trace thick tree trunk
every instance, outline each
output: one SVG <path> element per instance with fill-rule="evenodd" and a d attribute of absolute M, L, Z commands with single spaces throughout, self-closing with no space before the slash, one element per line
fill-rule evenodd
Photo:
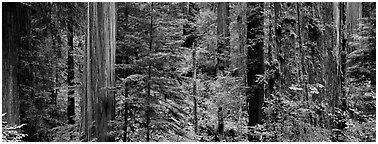
<path fill-rule="evenodd" d="M 239 64 L 241 68 L 240 68 L 239 72 L 239 76 L 243 77 L 243 81 L 245 87 L 246 85 L 246 68 L 247 62 L 246 64 L 247 58 L 247 49 L 246 45 L 247 41 L 247 30 L 246 19 L 247 19 L 246 15 L 247 7 L 247 3 L 243 2 L 241 2 L 239 3 L 240 13 L 237 19 L 237 20 L 239 27 L 239 51 L 240 59 Z"/>
<path fill-rule="evenodd" d="M 247 7 L 247 3 L 245 2 L 241 2 L 237 5 L 239 5 L 240 12 L 237 18 L 239 33 L 239 59 L 238 63 L 239 71 L 239 76 L 242 77 L 242 86 L 245 87 L 247 86 L 247 78 L 246 74 L 247 74 L 246 70 L 247 64 L 247 49 L 246 45 L 247 41 L 247 26 L 246 22 L 247 16 L 246 18 Z M 245 104 L 241 104 L 239 107 L 239 112 L 237 122 L 237 129 L 238 133 L 241 133 L 241 122 L 242 112 L 244 105 Z M 243 90 L 240 95 L 245 95 L 243 96 L 247 97 L 247 94 L 245 90 Z"/>
<path fill-rule="evenodd" d="M 306 51 L 303 47 L 304 39 L 307 39 L 306 33 L 303 31 L 305 31 L 303 27 L 305 27 L 303 22 L 302 21 L 303 18 L 301 12 L 300 8 L 302 7 L 301 5 L 302 3 L 297 2 L 296 4 L 297 22 L 297 31 L 299 47 L 300 63 L 298 69 L 300 69 L 300 74 L 301 80 L 300 78 L 301 86 L 304 90 L 302 94 L 300 95 L 304 95 L 304 101 L 306 102 L 307 108 L 308 109 L 310 109 L 310 101 L 308 93 L 307 84 L 308 86 L 308 78 L 309 76 L 306 70 L 306 65 L 305 61 Z M 311 125 L 312 117 L 312 116 L 310 112 L 309 115 L 308 121 Z"/>
<path fill-rule="evenodd" d="M 217 55 L 216 72 L 217 76 L 221 71 L 227 70 L 229 63 L 229 59 L 228 58 L 229 52 L 228 48 L 230 43 L 229 40 L 229 11 L 229 3 L 225 2 L 218 2 L 217 5 L 217 33 L 218 37 L 217 46 Z M 224 128 L 224 118 L 222 108 L 222 106 L 218 106 L 218 134 L 223 134 Z"/>
<path fill-rule="evenodd" d="M 73 28 L 73 24 L 69 24 L 68 29 L 69 30 L 67 38 L 68 38 L 68 47 L 69 45 L 68 54 L 68 59 L 67 63 L 68 69 L 67 68 L 68 74 L 67 78 L 68 86 L 68 103 L 67 110 L 68 124 L 75 124 L 74 118 L 75 116 L 75 106 L 74 89 L 73 91 L 74 83 L 74 66 L 73 49 L 74 51 L 73 44 L 73 40 L 74 36 L 73 35 L 74 33 Z M 72 23 L 72 17 L 70 20 L 70 23 Z"/>
<path fill-rule="evenodd" d="M 22 43 L 21 37 L 23 36 L 26 30 L 26 18 L 27 8 L 23 7 L 21 3 L 3 3 L 3 9 L 2 11 L 3 21 L 2 30 L 3 28 L 2 41 L 2 56 L 3 60 L 2 67 L 2 113 L 6 113 L 6 114 L 3 120 L 8 122 L 8 124 L 13 126 L 20 124 L 20 102 L 19 98 L 18 77 L 18 66 L 19 62 L 18 55 L 19 49 L 21 49 Z"/>
<path fill-rule="evenodd" d="M 217 46 L 217 63 L 216 70 L 218 74 L 219 72 L 227 69 L 228 67 L 228 52 L 229 50 L 227 49 L 229 45 L 229 3 L 225 2 L 218 2 L 217 5 L 217 33 L 218 37 Z"/>
<path fill-rule="evenodd" d="M 114 91 L 110 90 L 115 86 L 115 74 L 114 70 L 115 58 L 116 11 L 115 3 L 89 3 L 88 10 L 88 17 L 87 48 L 85 57 L 85 61 L 83 89 L 82 104 L 81 125 L 81 129 L 84 133 L 84 141 L 90 141 L 97 137 L 97 141 L 114 141 L 114 139 L 106 134 L 113 129 L 107 125 L 109 120 L 114 120 L 115 112 L 115 106 Z"/>
<path fill-rule="evenodd" d="M 340 32 L 339 30 L 340 39 L 339 41 L 340 45 L 339 50 L 340 48 L 340 64 L 339 68 L 340 70 L 339 81 L 341 94 L 339 95 L 341 96 L 339 104 L 339 108 L 343 111 L 345 111 L 347 106 L 346 103 L 347 94 L 346 91 L 346 77 L 347 71 L 346 73 L 347 67 L 346 63 L 347 49 L 347 35 L 346 16 L 347 18 L 346 11 L 346 4 L 345 2 L 341 2 L 339 3 L 340 9 L 340 27 L 339 25 Z"/>
<path fill-rule="evenodd" d="M 342 40 L 341 35 L 341 24 L 342 26 L 341 20 L 342 20 L 340 8 L 341 8 L 341 4 L 338 2 L 334 2 L 333 5 L 333 12 L 335 28 L 335 36 L 336 34 L 335 41 L 335 45 L 333 51 L 335 58 L 334 56 L 334 60 L 336 63 L 336 67 L 334 75 L 334 78 L 336 78 L 336 81 L 335 79 L 333 85 L 334 91 L 332 105 L 332 114 L 335 115 L 336 113 L 336 108 L 338 108 L 340 99 L 342 96 L 341 89 L 342 85 L 341 80 L 341 71 L 342 73 L 341 66 L 341 43 Z M 334 120 L 333 121 L 333 128 L 337 127 L 336 126 L 335 124 L 336 124 Z"/>
<path fill-rule="evenodd" d="M 323 44 L 323 73 L 324 91 L 324 96 L 325 100 L 329 105 L 330 106 L 326 108 L 324 115 L 324 119 L 323 123 L 325 123 L 325 127 L 330 130 L 332 129 L 332 121 L 331 117 L 327 116 L 329 114 L 333 112 L 333 99 L 335 90 L 334 89 L 336 86 L 334 80 L 335 80 L 336 64 L 335 59 L 333 56 L 332 52 L 334 48 L 335 44 L 335 29 L 332 25 L 333 21 L 334 21 L 333 12 L 333 4 L 331 3 L 321 3 L 319 8 L 319 12 L 321 12 L 321 13 L 320 17 L 325 27 L 325 31 L 323 31 L 323 35 L 322 40 Z"/>

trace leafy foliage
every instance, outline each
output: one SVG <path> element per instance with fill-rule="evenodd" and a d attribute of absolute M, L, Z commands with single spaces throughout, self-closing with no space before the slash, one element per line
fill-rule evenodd
<path fill-rule="evenodd" d="M 22 133 L 21 128 L 26 124 L 24 124 L 17 126 L 11 126 L 7 125 L 7 122 L 3 121 L 2 122 L 2 141 L 5 142 L 21 142 L 23 138 L 27 136 L 27 134 Z M 4 117 L 5 113 L 1 115 Z"/>
<path fill-rule="evenodd" d="M 370 17 L 368 18 L 362 18 L 359 25 L 358 29 L 358 33 L 352 36 L 354 40 L 350 44 L 355 50 L 348 55 L 348 62 L 351 66 L 347 68 L 353 81 L 358 82 L 369 80 L 373 84 L 371 85 L 375 85 L 375 77 L 376 69 L 375 65 L 376 60 L 375 56 L 376 52 L 376 17 Z"/>
<path fill-rule="evenodd" d="M 65 104 L 66 99 L 62 99 L 66 87 L 64 84 L 67 76 L 65 71 L 66 67 L 67 41 L 67 28 L 68 24 L 75 22 L 74 25 L 77 35 L 75 43 L 77 49 L 84 46 L 80 40 L 80 35 L 84 34 L 82 30 L 83 23 L 80 19 L 86 15 L 84 14 L 85 8 L 84 3 L 26 3 L 30 9 L 30 18 L 29 20 L 30 28 L 28 32 L 29 35 L 23 38 L 23 47 L 20 51 L 20 71 L 19 75 L 21 108 L 20 106 L 21 116 L 21 122 L 28 124 L 21 128 L 29 135 L 23 139 L 26 141 L 50 141 L 54 138 L 49 134 L 50 129 L 64 124 L 66 120 L 66 108 Z M 71 16 L 73 21 L 68 21 Z M 71 13 L 76 13 L 72 17 Z M 80 60 L 80 57 L 75 58 Z"/>
<path fill-rule="evenodd" d="M 132 141 L 144 141 L 146 125 L 146 118 L 148 115 L 151 119 L 150 125 L 153 141 L 161 141 L 163 137 L 173 134 L 184 135 L 182 129 L 185 125 L 185 118 L 187 114 L 185 110 L 187 105 L 184 100 L 187 95 L 181 92 L 180 84 L 183 80 L 178 69 L 182 56 L 180 55 L 184 49 L 181 46 L 182 42 L 182 34 L 180 31 L 180 25 L 184 22 L 180 17 L 178 6 L 181 3 L 125 3 L 120 6 L 119 12 L 123 10 L 128 11 L 126 15 L 120 15 L 119 19 L 120 27 L 126 29 L 123 31 L 119 31 L 117 48 L 123 55 L 128 57 L 126 64 L 119 64 L 118 74 L 124 88 L 122 96 L 119 106 L 127 103 L 128 112 L 127 117 L 128 124 L 127 129 L 129 134 L 128 139 Z M 123 122 L 125 117 L 119 117 L 118 121 Z M 125 111 L 122 107 L 119 111 Z M 128 29 L 133 26 L 135 29 Z M 132 53 L 126 51 L 133 51 Z M 121 73 L 123 71 L 126 75 Z"/>

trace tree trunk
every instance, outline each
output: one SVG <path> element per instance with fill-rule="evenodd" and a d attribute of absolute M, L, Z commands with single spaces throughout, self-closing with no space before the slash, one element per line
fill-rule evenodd
<path fill-rule="evenodd" d="M 2 43 L 2 56 L 3 60 L 2 67 L 2 113 L 6 113 L 6 114 L 3 120 L 4 121 L 8 122 L 9 125 L 14 126 L 20 124 L 20 102 L 19 98 L 18 77 L 18 66 L 19 62 L 18 55 L 19 50 L 22 46 L 22 42 L 21 37 L 25 35 L 26 27 L 26 21 L 27 9 L 19 3 L 3 3 L 3 9 L 2 11 L 3 21 L 2 30 L 3 28 Z"/>
<path fill-rule="evenodd" d="M 192 57 L 193 59 L 193 101 L 194 105 L 193 109 L 194 113 L 194 130 L 197 135 L 198 128 L 198 124 L 197 111 L 197 98 L 196 100 L 197 94 L 196 77 L 197 73 L 196 66 L 196 47 L 194 44 L 193 49 Z"/>
<path fill-rule="evenodd" d="M 245 2 L 240 2 L 239 5 L 240 12 L 237 18 L 237 20 L 239 28 L 239 59 L 238 63 L 239 67 L 239 76 L 243 78 L 242 85 L 244 87 L 248 86 L 247 85 L 247 78 L 246 74 L 247 74 L 246 70 L 247 64 L 247 49 L 246 45 L 247 41 L 247 27 L 246 22 L 247 16 L 246 18 L 247 7 L 247 3 Z M 241 104 L 239 110 L 238 118 L 237 123 L 237 127 L 238 133 L 241 133 L 241 122 L 242 112 L 244 104 Z M 243 90 L 241 95 L 243 95 L 247 98 L 247 94 L 245 90 Z"/>
<path fill-rule="evenodd" d="M 237 19 L 238 20 L 239 30 L 239 50 L 240 60 L 239 64 L 240 64 L 239 76 L 240 76 L 244 77 L 243 78 L 244 87 L 246 84 L 246 58 L 247 60 L 246 51 L 247 47 L 246 46 L 247 40 L 246 38 L 247 34 L 246 15 L 247 7 L 247 3 L 243 2 L 241 2 L 239 3 L 240 13 Z"/>
<path fill-rule="evenodd" d="M 229 45 L 229 5 L 227 2 L 218 2 L 217 5 L 217 33 L 218 37 L 217 46 L 217 64 L 216 69 L 217 73 L 224 70 L 228 67 L 228 50 L 227 48 Z"/>
<path fill-rule="evenodd" d="M 114 141 L 114 138 L 107 135 L 107 133 L 113 129 L 107 125 L 109 120 L 114 120 L 115 112 L 115 102 L 113 89 L 115 85 L 115 74 L 114 70 L 115 58 L 115 54 L 116 14 L 115 3 L 96 3 L 90 2 L 88 8 L 88 16 L 87 47 L 85 59 L 83 90 L 82 103 L 81 107 L 82 109 L 81 129 L 84 133 L 84 141 L 92 141 L 95 137 L 99 141 Z"/>
<path fill-rule="evenodd" d="M 217 5 L 217 33 L 218 37 L 217 46 L 217 55 L 216 72 L 217 76 L 221 71 L 227 70 L 229 63 L 229 59 L 228 58 L 229 52 L 228 48 L 230 43 L 229 40 L 229 3 L 225 2 L 218 2 Z M 223 134 L 224 128 L 224 118 L 222 108 L 222 106 L 218 106 L 218 134 Z"/>
<path fill-rule="evenodd" d="M 302 19 L 303 19 L 300 8 L 302 7 L 301 4 L 302 3 L 297 2 L 296 4 L 297 22 L 297 31 L 299 47 L 300 63 L 298 69 L 300 69 L 300 76 L 301 86 L 304 90 L 302 94 L 300 95 L 304 95 L 304 99 L 306 103 L 307 107 L 307 109 L 310 109 L 310 100 L 308 95 L 308 91 L 307 87 L 308 83 L 308 75 L 306 71 L 305 60 L 306 52 L 303 47 L 304 40 L 302 40 L 308 38 L 303 35 L 305 35 L 302 31 L 305 31 L 303 30 L 302 30 L 303 24 Z M 309 115 L 308 121 L 311 125 L 312 117 L 311 113 L 310 112 Z"/>
<path fill-rule="evenodd" d="M 74 89 L 73 91 L 74 83 L 74 65 L 73 50 L 74 52 L 73 43 L 74 34 L 73 27 L 73 22 L 71 17 L 70 22 L 70 23 L 68 27 L 68 37 L 67 35 L 68 41 L 68 47 L 69 45 L 68 54 L 68 59 L 67 63 L 68 69 L 67 68 L 68 74 L 67 78 L 68 86 L 68 103 L 67 110 L 68 124 L 75 124 L 74 118 L 75 116 L 75 106 Z"/>
<path fill-rule="evenodd" d="M 338 106 L 338 104 L 341 92 L 340 94 L 338 87 L 340 86 L 338 82 L 339 82 L 340 70 L 340 47 L 340 25 L 340 3 L 338 2 L 333 2 L 333 11 L 335 30 L 335 36 L 336 34 L 335 41 L 335 45 L 333 49 L 334 57 L 335 58 L 334 60 L 336 63 L 336 70 L 334 74 L 334 78 L 336 78 L 336 80 L 334 80 L 334 89 L 333 93 L 334 92 L 332 104 L 332 114 L 335 115 L 336 113 L 336 109 Z M 335 123 L 333 123 L 333 128 L 335 128 Z"/>
<path fill-rule="evenodd" d="M 150 140 L 150 116 L 151 108 L 150 104 L 151 94 L 151 77 L 152 69 L 151 71 L 152 63 L 152 62 L 153 61 L 149 60 L 148 64 L 148 74 L 147 91 L 147 101 L 146 118 L 146 141 L 149 142 Z M 151 3 L 150 20 L 149 37 L 150 35 L 149 48 L 149 55 L 153 54 L 152 53 L 153 47 L 152 48 L 153 40 L 153 7 L 153 3 Z"/>
<path fill-rule="evenodd" d="M 335 89 L 337 86 L 335 82 L 336 80 L 337 82 L 336 73 L 336 67 L 337 67 L 335 59 L 333 52 L 335 48 L 336 31 L 334 25 L 333 27 L 334 19 L 334 4 L 332 3 L 320 3 L 319 12 L 321 13 L 320 15 L 320 19 L 321 19 L 325 29 L 322 34 L 323 36 L 321 40 L 322 41 L 323 51 L 322 58 L 323 56 L 323 74 L 322 74 L 324 85 L 324 98 L 323 102 L 329 103 L 329 107 L 325 107 L 325 112 L 323 116 L 324 118 L 323 123 L 325 123 L 325 127 L 331 131 L 333 127 L 333 125 L 332 127 L 333 121 L 332 117 L 329 117 L 328 114 L 332 114 L 334 109 L 334 99 L 336 94 L 336 90 Z"/>
<path fill-rule="evenodd" d="M 341 96 L 339 104 L 339 108 L 343 111 L 345 111 L 347 106 L 346 103 L 347 94 L 346 91 L 346 73 L 347 68 L 346 66 L 347 46 L 347 35 L 346 16 L 346 4 L 345 2 L 341 2 L 339 3 L 340 7 L 340 27 L 339 25 L 340 32 L 339 30 L 340 39 L 339 41 L 340 45 L 339 50 L 340 48 L 340 64 L 339 68 L 340 70 L 339 81 L 341 94 L 339 95 Z"/>
<path fill-rule="evenodd" d="M 262 40 L 258 40 L 255 45 L 250 48 L 247 53 L 248 60 L 247 65 L 248 63 L 247 70 L 247 83 L 249 88 L 247 101 L 249 106 L 248 111 L 248 126 L 253 126 L 257 124 L 262 122 L 262 105 L 264 97 L 264 93 L 263 84 L 256 82 L 258 75 L 264 74 L 264 54 L 263 49 L 264 43 Z M 252 16 L 248 16 L 247 19 L 248 19 L 247 28 L 249 30 L 247 34 L 247 39 L 254 40 L 258 39 L 258 35 L 264 35 L 263 28 L 263 24 L 264 20 L 263 13 L 263 3 L 247 3 L 251 9 L 258 8 L 252 13 L 256 13 Z M 251 44 L 250 42 L 247 44 Z"/>

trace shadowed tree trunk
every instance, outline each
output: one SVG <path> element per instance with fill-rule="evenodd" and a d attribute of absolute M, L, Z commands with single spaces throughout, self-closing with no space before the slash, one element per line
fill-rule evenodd
<path fill-rule="evenodd" d="M 4 119 L 8 124 L 13 126 L 20 124 L 20 102 L 19 98 L 18 77 L 18 66 L 19 64 L 18 53 L 22 46 L 22 36 L 24 36 L 27 30 L 26 22 L 27 18 L 24 17 L 27 15 L 27 8 L 20 3 L 16 3 L 3 3 L 3 9 L 2 11 L 3 21 L 2 30 L 3 28 L 2 39 L 2 56 L 3 60 L 2 65 L 2 113 L 6 113 Z"/>
<path fill-rule="evenodd" d="M 230 43 L 229 40 L 230 33 L 229 30 L 229 3 L 225 2 L 218 2 L 217 5 L 217 33 L 218 37 L 217 46 L 217 55 L 216 72 L 215 72 L 217 75 L 221 73 L 221 71 L 227 70 L 229 66 L 229 55 L 230 51 L 228 48 Z M 219 105 L 218 112 L 218 134 L 223 134 L 224 128 L 224 113 L 221 105 Z"/>
<path fill-rule="evenodd" d="M 247 54 L 248 59 L 247 66 L 247 83 L 248 87 L 250 87 L 247 93 L 248 94 L 247 101 L 249 106 L 248 109 L 248 126 L 253 126 L 257 124 L 262 122 L 262 106 L 264 95 L 263 84 L 256 82 L 259 76 L 258 75 L 264 74 L 264 56 L 263 47 L 264 45 L 263 40 L 258 40 L 252 47 L 248 49 Z M 264 20 L 263 13 L 263 3 L 248 3 L 249 8 L 257 9 L 253 12 L 247 18 L 248 23 L 247 24 L 247 28 L 248 30 L 247 35 L 247 39 L 252 39 L 250 40 L 258 39 L 260 34 L 260 36 L 264 34 L 263 29 L 263 24 Z"/>
<path fill-rule="evenodd" d="M 68 51 L 68 59 L 67 63 L 68 69 L 67 68 L 68 74 L 67 78 L 68 86 L 68 103 L 67 110 L 68 124 L 75 124 L 74 118 L 75 116 L 75 102 L 73 86 L 74 86 L 74 66 L 73 49 L 74 51 L 73 44 L 73 37 L 74 32 L 73 30 L 72 17 L 70 20 L 70 23 L 68 27 L 69 32 L 68 33 L 68 44 L 69 48 Z"/>

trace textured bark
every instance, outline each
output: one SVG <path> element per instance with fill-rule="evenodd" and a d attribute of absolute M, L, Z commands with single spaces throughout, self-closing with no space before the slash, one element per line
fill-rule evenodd
<path fill-rule="evenodd" d="M 26 21 L 27 9 L 19 3 L 3 3 L 3 7 L 2 14 L 3 18 L 2 29 L 3 29 L 2 36 L 2 60 L 3 58 L 2 67 L 2 113 L 6 113 L 6 114 L 3 120 L 7 122 L 12 126 L 20 124 L 20 102 L 19 98 L 18 77 L 17 78 L 18 70 L 18 63 L 19 65 L 18 52 L 22 46 L 22 42 L 21 37 L 25 35 L 26 27 Z"/>
<path fill-rule="evenodd" d="M 68 44 L 69 48 L 68 51 L 68 59 L 67 63 L 68 69 L 67 68 L 68 74 L 67 78 L 68 86 L 68 103 L 67 110 L 68 124 L 75 124 L 74 118 L 75 116 L 75 102 L 73 86 L 74 86 L 74 66 L 73 49 L 74 51 L 73 44 L 73 34 L 74 34 L 72 22 L 72 17 L 70 20 L 70 25 L 69 23 L 68 30 L 69 30 L 67 38 L 68 38 Z"/>
<path fill-rule="evenodd" d="M 217 75 L 222 71 L 226 70 L 229 66 L 229 60 L 228 55 L 229 57 L 229 52 L 228 48 L 230 43 L 229 40 L 229 34 L 230 36 L 229 27 L 229 3 L 225 2 L 221 2 L 217 3 L 217 33 L 218 37 L 217 46 L 217 55 L 216 72 L 215 72 Z M 224 130 L 224 118 L 222 110 L 222 106 L 218 106 L 218 134 L 223 134 Z"/>
<path fill-rule="evenodd" d="M 333 7 L 332 3 L 321 3 L 318 11 L 321 12 L 320 17 L 324 26 L 325 26 L 325 30 L 322 35 L 323 35 L 321 39 L 323 48 L 322 52 L 323 62 L 322 61 L 323 72 L 322 74 L 324 86 L 324 101 L 328 103 L 330 107 L 327 107 L 325 111 L 322 116 L 325 119 L 322 119 L 323 123 L 325 124 L 324 127 L 330 130 L 332 129 L 332 119 L 327 114 L 331 112 L 333 108 L 332 107 L 333 88 L 335 87 L 333 84 L 334 74 L 336 65 L 331 52 L 332 52 L 334 45 L 335 30 L 334 29 L 332 25 L 333 21 Z"/>
<path fill-rule="evenodd" d="M 301 80 L 300 78 L 301 83 L 301 87 L 305 90 L 304 91 L 301 95 L 304 95 L 304 100 L 306 101 L 307 109 L 310 109 L 310 100 L 308 95 L 308 91 L 307 87 L 308 83 L 308 75 L 306 70 L 306 66 L 305 60 L 306 52 L 303 47 L 304 40 L 302 39 L 308 39 L 305 32 L 301 32 L 304 31 L 304 24 L 302 21 L 303 18 L 302 13 L 300 9 L 302 7 L 301 3 L 297 2 L 296 4 L 297 22 L 297 31 L 299 47 L 300 59 L 300 64 L 298 69 L 300 69 L 300 74 Z M 312 117 L 311 113 L 310 112 L 309 115 L 309 121 L 311 125 Z"/>
<path fill-rule="evenodd" d="M 115 3 L 89 3 L 88 10 L 88 17 L 87 46 L 85 58 L 83 89 L 83 94 L 81 100 L 81 106 L 82 110 L 81 117 L 81 130 L 84 134 L 84 141 L 90 141 L 97 137 L 97 141 L 114 141 L 114 138 L 107 135 L 107 132 L 111 131 L 111 127 L 108 126 L 108 121 L 114 120 L 115 112 L 115 106 L 114 91 L 110 89 L 114 88 L 115 82 L 115 71 L 114 73 L 115 55 L 116 11 Z"/>
<path fill-rule="evenodd" d="M 239 53 L 240 57 L 239 64 L 238 64 L 240 68 L 239 73 L 239 77 L 240 75 L 243 79 L 242 83 L 245 88 L 247 85 L 247 45 L 246 47 L 247 41 L 247 21 L 246 23 L 247 17 L 246 15 L 247 11 L 247 3 L 245 2 L 240 2 L 239 5 L 240 12 L 238 17 L 237 20 L 239 28 Z M 241 133 L 240 123 L 241 123 L 242 112 L 244 104 L 241 104 L 239 109 L 238 120 L 237 128 L 239 133 Z M 246 98 L 247 96 L 246 90 L 241 92 L 242 94 L 240 95 L 245 95 Z"/>
<path fill-rule="evenodd" d="M 340 99 L 341 100 L 338 105 L 339 108 L 343 111 L 347 110 L 346 109 L 346 97 L 347 99 L 346 92 L 346 73 L 347 68 L 346 65 L 347 45 L 347 33 L 346 16 L 347 18 L 346 11 L 346 3 L 344 2 L 340 2 L 339 4 L 340 10 L 339 8 L 340 14 L 340 19 L 339 32 L 340 38 L 338 42 L 340 43 L 340 48 L 339 46 L 340 52 L 340 64 L 339 68 L 340 70 L 339 81 L 341 94 L 339 95 L 341 96 Z"/>
<path fill-rule="evenodd" d="M 334 2 L 333 5 L 333 11 L 335 30 L 335 36 L 336 34 L 335 41 L 335 45 L 333 49 L 334 59 L 334 60 L 336 63 L 336 68 L 334 74 L 333 72 L 334 80 L 336 77 L 336 81 L 335 79 L 333 85 L 334 90 L 332 105 L 332 114 L 336 115 L 335 114 L 336 110 L 335 108 L 339 107 L 339 100 L 341 96 L 341 89 L 338 87 L 341 87 L 340 79 L 341 73 L 340 74 L 341 70 L 340 68 L 341 66 L 341 48 L 340 50 L 341 44 L 341 19 L 342 19 L 340 16 L 340 3 L 336 2 Z M 333 128 L 335 127 L 335 123 L 333 123 Z"/>
<path fill-rule="evenodd" d="M 247 7 L 247 3 L 243 2 L 241 2 L 239 3 L 240 13 L 238 17 L 239 33 L 239 51 L 240 59 L 239 64 L 241 68 L 240 68 L 239 72 L 239 76 L 242 76 L 244 85 L 246 85 L 246 67 L 247 63 L 246 62 L 247 58 L 246 53 L 247 55 L 247 49 L 246 45 L 247 41 L 247 30 L 246 19 L 247 19 L 246 15 Z"/>
<path fill-rule="evenodd" d="M 217 46 L 217 57 L 216 70 L 218 74 L 219 72 L 227 69 L 229 64 L 228 59 L 229 50 L 227 49 L 230 43 L 229 40 L 230 33 L 229 30 L 229 3 L 225 2 L 218 2 L 217 5 L 217 33 L 218 37 Z"/>
<path fill-rule="evenodd" d="M 247 101 L 249 106 L 248 111 L 248 126 L 253 126 L 257 124 L 262 122 L 262 106 L 264 95 L 263 84 L 256 82 L 258 75 L 262 75 L 264 72 L 264 53 L 263 49 L 264 43 L 262 40 L 258 40 L 255 45 L 248 49 L 247 54 L 247 60 L 248 58 L 247 67 L 247 83 L 248 87 L 250 87 L 247 93 L 248 95 Z M 257 39 L 259 35 L 264 35 L 263 28 L 263 3 L 248 3 L 249 9 L 253 9 L 257 8 L 253 15 L 249 15 L 247 18 L 248 23 L 247 24 L 247 29 L 249 30 L 247 33 L 247 39 Z M 251 44 L 250 42 L 247 44 Z"/>

